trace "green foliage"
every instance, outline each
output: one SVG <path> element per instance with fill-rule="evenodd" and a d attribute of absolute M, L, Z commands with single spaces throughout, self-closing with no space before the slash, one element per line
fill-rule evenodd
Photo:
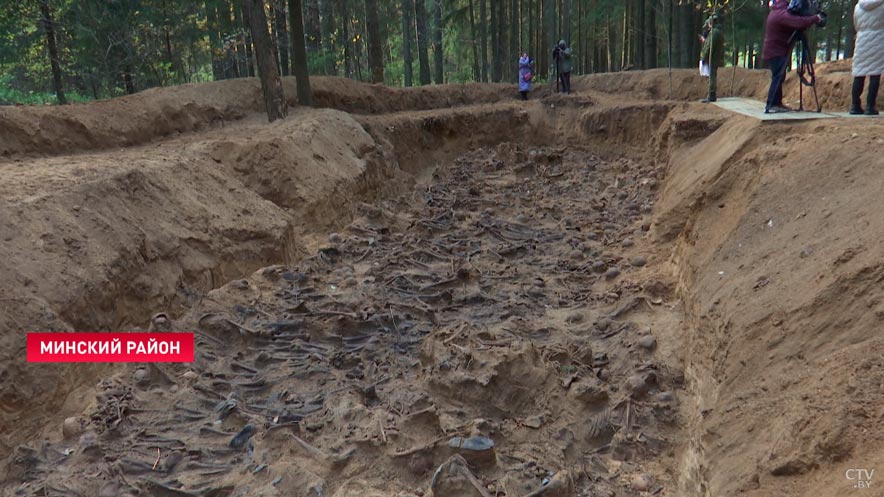
<path fill-rule="evenodd" d="M 246 49 L 247 35 L 239 0 L 50 0 L 64 89 L 71 101 L 107 98 L 151 87 L 247 76 L 250 66 Z M 639 6 L 654 14 L 655 26 L 650 32 L 658 64 L 667 64 L 670 38 L 676 66 L 695 67 L 695 40 L 703 16 L 714 8 L 721 15 L 728 63 L 733 62 L 735 49 L 745 59 L 747 52 L 760 50 L 767 7 L 756 0 L 572 0 L 571 28 L 574 46 L 603 60 L 581 60 L 577 70 L 620 69 L 621 64 L 636 66 L 638 48 L 647 29 L 635 16 Z M 0 12 L 0 98 L 4 102 L 44 104 L 55 102 L 53 82 L 39 0 L 9 1 Z M 311 74 L 337 74 L 368 81 L 370 74 L 366 47 L 365 0 L 303 0 L 308 67 Z M 480 0 L 473 0 L 474 33 L 468 0 L 443 0 L 443 69 L 445 82 L 457 83 L 475 80 L 474 47 L 480 46 L 480 26 L 491 27 L 490 18 L 480 19 Z M 404 81 L 402 26 L 402 0 L 378 0 L 377 4 L 386 84 L 402 85 Z M 828 0 L 823 3 L 830 16 L 830 27 L 813 32 L 822 54 L 842 49 L 850 42 L 847 26 L 851 21 L 852 2 Z M 536 29 L 529 38 L 547 43 L 538 12 L 539 0 L 519 0 L 518 20 L 508 12 L 506 33 L 515 22 L 522 37 L 528 35 L 528 25 Z M 503 81 L 513 81 L 514 58 L 508 42 L 499 57 L 505 60 Z M 532 50 L 538 64 L 549 56 L 527 39 L 520 39 L 518 51 Z M 271 21 L 275 12 L 269 5 L 284 6 L 288 0 L 266 0 Z M 417 40 L 413 40 L 413 74 L 418 74 Z M 491 36 L 488 32 L 488 63 L 493 64 Z M 510 5 L 509 0 L 484 0 L 505 6 Z M 432 0 L 426 0 L 428 13 L 433 13 Z M 537 70 L 538 84 L 547 71 Z M 563 5 L 555 1 L 554 12 Z"/>
<path fill-rule="evenodd" d="M 16 104 L 37 105 L 45 105 L 58 103 L 55 93 L 43 92 L 36 92 L 32 90 L 27 91 L 27 92 L 13 88 L 11 84 L 11 76 L 0 76 L 0 105 L 12 105 Z M 68 101 L 78 103 L 86 102 L 93 99 L 83 96 L 77 93 L 68 92 L 66 95 Z"/>

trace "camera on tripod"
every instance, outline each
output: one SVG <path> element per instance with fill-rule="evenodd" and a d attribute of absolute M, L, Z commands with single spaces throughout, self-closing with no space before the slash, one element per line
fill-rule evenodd
<path fill-rule="evenodd" d="M 826 26 L 827 22 L 827 14 L 822 9 L 819 0 L 791 0 L 787 9 L 792 15 L 807 16 L 820 15 L 820 21 L 816 25 L 822 28 Z"/>

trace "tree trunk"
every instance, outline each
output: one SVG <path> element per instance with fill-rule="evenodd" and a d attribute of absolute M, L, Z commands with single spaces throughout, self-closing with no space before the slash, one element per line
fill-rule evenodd
<path fill-rule="evenodd" d="M 498 34 L 498 8 L 497 6 L 500 0 L 490 0 L 490 7 L 491 53 L 491 82 L 498 82 L 500 79 L 500 68 L 499 64 L 500 60 Z"/>
<path fill-rule="evenodd" d="M 479 0 L 480 4 L 480 19 L 479 21 L 481 37 L 481 51 L 482 73 L 481 81 L 488 82 L 488 70 L 487 31 L 488 31 L 487 27 L 486 0 Z"/>
<path fill-rule="evenodd" d="M 368 34 L 368 46 L 369 64 L 371 68 L 372 78 L 373 83 L 384 83 L 384 65 L 382 49 L 383 42 L 380 35 L 377 0 L 365 0 L 366 20 L 366 27 Z"/>
<path fill-rule="evenodd" d="M 45 33 L 53 80 L 53 85 L 57 98 L 58 104 L 65 105 L 67 102 L 66 97 L 64 92 L 61 68 L 60 68 L 54 23 L 52 17 L 49 0 L 42 0 L 40 6 Z"/>
<path fill-rule="evenodd" d="M 444 55 L 443 51 L 442 0 L 432 0 L 434 7 L 434 33 L 433 40 L 435 84 L 444 84 Z"/>
<path fill-rule="evenodd" d="M 285 5 L 285 0 L 273 0 L 274 17 L 275 21 L 279 47 L 279 60 L 282 71 L 282 75 L 286 76 L 290 76 L 290 63 L 289 59 L 290 47 L 288 28 L 288 23 L 286 18 Z"/>
<path fill-rule="evenodd" d="M 431 76 L 429 64 L 428 49 L 428 27 L 426 6 L 425 4 L 426 0 L 415 0 L 415 16 L 417 31 L 418 50 L 420 78 L 421 85 L 429 85 L 431 82 Z"/>
<path fill-rule="evenodd" d="M 305 40 L 305 35 L 302 6 L 301 0 L 288 0 L 289 14 L 289 22 L 291 33 L 292 57 L 292 74 L 296 77 L 298 101 L 301 105 L 308 106 L 312 106 L 312 94 L 310 86 Z"/>
<path fill-rule="evenodd" d="M 469 11 L 470 25 L 473 54 L 473 61 L 474 79 L 477 81 L 481 81 L 482 77 L 480 63 L 478 42 L 476 30 L 474 8 L 474 4 L 473 0 L 469 0 Z"/>
<path fill-rule="evenodd" d="M 536 0 L 535 17 L 535 45 L 536 53 L 535 53 L 537 64 L 535 70 L 545 71 L 549 66 L 549 51 L 546 47 L 546 37 L 543 31 L 544 21 L 543 0 Z M 543 74 L 541 71 L 536 74 Z"/>
<path fill-rule="evenodd" d="M 169 29 L 170 24 L 167 11 L 167 2 L 164 0 L 161 7 L 162 12 L 163 34 L 163 38 L 165 51 L 166 61 L 170 70 L 171 70 L 173 75 L 176 71 L 176 65 L 172 50 L 171 35 Z"/>
<path fill-rule="evenodd" d="M 224 79 L 223 54 L 222 45 L 219 27 L 219 14 L 212 1 L 206 0 L 204 6 L 206 10 L 207 22 L 207 27 L 210 43 L 210 50 L 212 61 L 213 81 Z"/>
<path fill-rule="evenodd" d="M 338 0 L 338 7 L 340 12 L 341 26 L 341 31 L 343 43 L 344 69 L 344 76 L 348 78 L 352 78 L 354 65 L 353 56 L 352 38 L 350 34 L 350 28 L 352 21 L 351 17 L 347 8 L 347 0 Z M 381 60 L 382 68 L 383 70 L 383 60 Z"/>
<path fill-rule="evenodd" d="M 287 106 L 280 77 L 277 71 L 277 65 L 273 54 L 267 20 L 265 14 L 263 0 L 242 0 L 245 14 L 248 19 L 254 48 L 266 111 L 270 122 L 287 117 Z"/>
<path fill-rule="evenodd" d="M 518 0 L 512 0 L 510 6 L 510 23 L 509 44 L 508 55 L 506 59 L 509 63 L 507 65 L 507 69 L 509 76 L 506 80 L 518 82 L 518 68 L 519 46 L 519 41 L 521 18 Z"/>
<path fill-rule="evenodd" d="M 411 44 L 413 39 L 412 22 L 412 13 L 414 10 L 414 0 L 403 0 L 401 5 L 402 7 L 402 17 L 403 25 L 402 29 L 403 43 L 403 60 L 404 68 L 403 72 L 404 82 L 404 86 L 409 87 L 413 86 L 413 64 L 411 48 Z"/>
<path fill-rule="evenodd" d="M 853 10 L 849 1 L 847 4 L 847 9 L 845 13 L 846 32 L 846 36 L 844 50 L 844 58 L 851 58 L 854 56 L 856 33 L 855 27 L 853 21 Z"/>
<path fill-rule="evenodd" d="M 692 67 L 695 63 L 696 54 L 691 53 L 692 40 L 696 35 L 691 24 L 691 15 L 692 5 L 680 5 L 677 9 L 678 36 L 676 45 L 678 48 L 677 67 Z"/>
<path fill-rule="evenodd" d="M 319 0 L 302 0 L 302 14 L 304 22 L 304 28 L 306 32 L 305 47 L 314 60 L 321 60 L 323 56 L 323 37 L 321 25 L 321 17 L 320 13 Z M 318 66 L 318 74 L 326 74 L 326 69 L 325 65 L 320 63 Z"/>
<path fill-rule="evenodd" d="M 550 77 L 555 78 L 556 74 L 555 61 L 552 59 L 551 52 L 556 43 L 556 27 L 557 21 L 555 0 L 543 0 L 543 24 L 546 35 L 546 44 L 544 48 L 544 55 L 549 62 Z"/>
<path fill-rule="evenodd" d="M 237 43 L 231 43 L 230 40 L 236 30 L 234 21 L 232 17 L 231 6 L 227 1 L 221 1 L 216 10 L 219 21 L 219 36 L 221 40 L 223 55 L 222 62 L 223 66 L 222 68 L 225 79 L 238 78 L 240 74 L 239 72 L 237 52 Z"/>
<path fill-rule="evenodd" d="M 356 68 L 357 80 L 364 81 L 362 70 L 363 45 L 360 41 L 365 39 L 366 35 L 364 29 L 361 29 L 365 23 L 358 23 L 356 26 L 356 30 L 354 34 L 354 46 L 353 46 L 355 57 L 354 57 Z"/>
<path fill-rule="evenodd" d="M 606 72 L 612 72 L 617 70 L 615 66 L 617 52 L 618 54 L 616 43 L 616 32 L 614 28 L 614 22 L 609 14 L 606 14 L 606 38 L 608 41 L 608 49 L 606 55 Z"/>
<path fill-rule="evenodd" d="M 252 12 L 247 9 L 245 3 L 241 3 L 240 6 L 241 17 L 245 33 L 244 37 L 246 64 L 247 73 L 249 77 L 255 77 L 255 70 L 253 62 L 253 38 L 251 32 L 251 23 L 249 14 Z"/>
<path fill-rule="evenodd" d="M 536 57 L 537 55 L 536 45 L 534 33 L 535 17 L 532 3 L 534 0 L 527 0 L 528 24 L 528 44 L 527 48 L 530 57 Z"/>
<path fill-rule="evenodd" d="M 633 61 L 637 68 L 644 68 L 645 60 L 644 51 L 645 47 L 644 36 L 645 8 L 645 0 L 634 0 L 635 11 L 633 11 L 634 15 L 630 26 L 631 36 L 631 43 L 633 51 Z"/>
<path fill-rule="evenodd" d="M 506 66 L 505 61 L 506 39 L 506 5 L 503 1 L 498 7 L 496 28 L 497 26 L 497 57 L 495 62 L 496 76 L 496 81 L 499 82 L 503 81 L 503 70 Z"/>
<path fill-rule="evenodd" d="M 645 12 L 643 35 L 644 39 L 644 69 L 652 69 L 657 67 L 656 18 L 654 6 L 651 4 L 646 7 Z"/>
<path fill-rule="evenodd" d="M 577 22 L 575 27 L 576 37 L 577 55 L 576 60 L 575 73 L 589 73 L 588 68 L 589 54 L 587 48 L 584 44 L 587 37 L 582 31 L 583 17 L 583 13 L 582 6 L 584 2 L 581 0 L 577 0 L 576 13 Z"/>
<path fill-rule="evenodd" d="M 266 19 L 269 27 L 269 36 L 273 60 L 276 65 L 278 75 L 282 74 L 279 61 L 279 39 L 278 32 L 276 28 L 275 10 L 272 7 L 272 0 L 271 1 L 271 9 L 269 12 L 269 17 Z M 265 10 L 265 16 L 267 13 Z"/>
<path fill-rule="evenodd" d="M 567 40 L 568 46 L 572 46 L 571 33 L 571 18 L 572 0 L 563 0 L 562 27 L 562 33 L 563 39 Z"/>
<path fill-rule="evenodd" d="M 321 18 L 320 25 L 322 40 L 322 52 L 324 61 L 325 73 L 331 75 L 337 74 L 335 51 L 335 41 L 332 34 L 335 27 L 332 0 L 319 0 Z"/>

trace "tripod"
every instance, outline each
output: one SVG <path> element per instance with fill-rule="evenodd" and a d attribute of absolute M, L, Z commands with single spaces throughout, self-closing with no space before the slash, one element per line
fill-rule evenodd
<path fill-rule="evenodd" d="M 822 110 L 817 93 L 816 87 L 815 72 L 812 54 L 810 50 L 808 39 L 804 30 L 799 30 L 794 33 L 792 37 L 793 42 L 797 39 L 796 51 L 798 58 L 798 65 L 797 72 L 799 79 L 799 106 L 798 111 L 804 111 L 803 104 L 803 90 L 804 86 L 810 86 L 813 90 L 813 95 L 815 100 L 818 114 Z"/>

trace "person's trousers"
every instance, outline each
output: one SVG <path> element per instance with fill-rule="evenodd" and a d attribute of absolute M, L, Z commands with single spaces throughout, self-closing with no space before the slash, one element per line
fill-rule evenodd
<path fill-rule="evenodd" d="M 716 98 L 717 80 L 717 67 L 714 65 L 710 65 L 709 87 L 708 94 L 709 98 Z"/>
<path fill-rule="evenodd" d="M 560 78 L 562 86 L 562 92 L 568 94 L 566 93 L 570 93 L 570 72 L 565 73 L 561 73 Z"/>
<path fill-rule="evenodd" d="M 786 70 L 786 66 L 789 59 L 789 54 L 784 56 L 773 58 L 768 61 L 771 72 L 771 81 L 766 103 L 765 110 L 769 110 L 771 107 L 782 106 L 783 91 L 782 87 L 785 79 Z"/>
<path fill-rule="evenodd" d="M 528 90 L 522 90 L 524 91 L 520 91 L 520 93 L 522 100 L 528 100 Z"/>

